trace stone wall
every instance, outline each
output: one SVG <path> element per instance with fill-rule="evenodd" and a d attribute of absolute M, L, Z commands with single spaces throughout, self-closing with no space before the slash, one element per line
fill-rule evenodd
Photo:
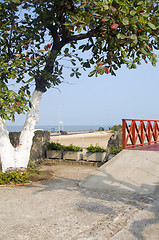
<path fill-rule="evenodd" d="M 20 132 L 9 132 L 9 135 L 10 141 L 14 148 L 18 146 L 19 144 L 19 142 Z"/>
<path fill-rule="evenodd" d="M 48 131 L 37 130 L 36 132 L 35 130 L 35 136 L 34 134 L 33 142 L 30 155 L 30 161 L 33 162 L 38 162 L 40 163 L 46 156 L 46 142 L 49 142 L 50 140 L 50 132 Z M 9 134 L 10 140 L 12 144 L 14 147 L 18 146 L 19 142 L 19 140 L 20 132 L 10 132 Z"/>
<path fill-rule="evenodd" d="M 50 133 L 49 131 L 45 131 L 37 130 L 35 133 L 33 140 L 33 144 L 31 150 L 30 157 L 30 161 L 33 162 L 41 162 L 46 156 L 46 143 L 50 141 Z"/>
<path fill-rule="evenodd" d="M 111 154 L 111 150 L 112 151 L 114 147 L 117 148 L 121 148 L 122 146 L 122 130 L 121 130 L 114 132 L 108 141 L 107 148 L 106 157 L 106 161 L 110 160 L 114 155 Z"/>

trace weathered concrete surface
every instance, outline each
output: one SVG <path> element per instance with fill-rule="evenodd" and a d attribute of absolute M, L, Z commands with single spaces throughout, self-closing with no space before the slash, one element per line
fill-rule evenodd
<path fill-rule="evenodd" d="M 0 187 L 0 240 L 89 240 L 105 240 L 109 239 L 122 240 L 132 239 L 149 240 L 157 240 L 159 235 L 159 205 L 157 201 L 158 196 L 153 194 L 147 195 L 136 193 L 122 193 L 115 191 L 92 191 L 85 189 L 79 187 L 79 182 L 92 172 L 95 168 L 84 166 L 71 166 L 53 165 L 44 168 L 53 172 L 55 178 L 50 181 L 30 186 L 12 187 Z"/>
<path fill-rule="evenodd" d="M 123 228 L 116 234 L 112 237 L 111 236 L 110 240 L 126 240 L 124 239 L 135 240 L 137 239 L 142 240 L 157 240 L 159 237 L 159 204 L 158 200 L 154 202 L 153 203 L 150 207 L 146 208 L 148 209 L 141 210 L 130 219 L 128 220 L 128 224 Z"/>
<path fill-rule="evenodd" d="M 115 157 L 106 163 L 101 167 L 90 175 L 79 184 L 85 188 L 101 191 L 114 190 L 125 192 L 129 191 L 144 194 L 156 193 L 159 192 L 159 152 L 124 150 Z"/>

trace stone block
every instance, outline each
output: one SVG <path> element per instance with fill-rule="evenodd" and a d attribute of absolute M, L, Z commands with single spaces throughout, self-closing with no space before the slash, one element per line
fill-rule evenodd
<path fill-rule="evenodd" d="M 62 159 L 63 155 L 62 151 L 60 150 L 47 150 L 47 158 L 54 159 Z"/>
<path fill-rule="evenodd" d="M 83 155 L 82 154 L 81 152 L 66 151 L 64 151 L 63 154 L 63 159 L 66 160 L 73 160 L 77 161 L 81 160 Z"/>
<path fill-rule="evenodd" d="M 95 152 L 97 153 L 86 152 L 86 154 L 84 156 L 84 160 L 94 162 L 105 162 L 106 152 Z"/>

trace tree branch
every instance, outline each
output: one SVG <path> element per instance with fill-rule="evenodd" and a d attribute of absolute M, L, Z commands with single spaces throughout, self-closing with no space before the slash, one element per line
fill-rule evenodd
<path fill-rule="evenodd" d="M 57 29 L 59 29 L 55 26 L 51 25 L 46 25 L 46 26 L 50 31 L 54 41 L 54 42 L 58 43 L 56 42 L 60 42 L 60 36 L 58 34 Z"/>
<path fill-rule="evenodd" d="M 95 30 L 92 30 L 84 34 L 74 35 L 67 37 L 65 40 L 66 43 L 70 43 L 70 42 L 78 40 L 76 41 L 81 40 L 82 40 L 87 38 L 95 36 Z"/>

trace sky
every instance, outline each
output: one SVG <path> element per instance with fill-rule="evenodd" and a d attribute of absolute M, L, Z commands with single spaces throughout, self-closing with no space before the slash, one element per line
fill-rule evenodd
<path fill-rule="evenodd" d="M 105 125 L 103 126 L 110 125 L 121 124 L 123 118 L 130 119 L 145 119 L 154 120 L 159 119 L 159 64 L 154 68 L 151 63 L 147 64 L 144 63 L 135 69 L 131 70 L 124 66 L 116 72 L 117 76 L 112 76 L 109 74 L 99 75 L 99 77 L 88 77 L 90 69 L 86 72 L 82 72 L 80 79 L 72 78 L 67 73 L 63 76 L 65 82 L 58 86 L 58 89 L 49 89 L 43 96 L 40 107 L 39 120 L 38 125 L 47 125 L 51 126 L 58 125 L 59 121 L 63 121 L 63 126 L 72 125 Z M 17 115 L 15 123 L 8 122 L 8 125 L 23 125 L 25 119 L 25 115 Z"/>

